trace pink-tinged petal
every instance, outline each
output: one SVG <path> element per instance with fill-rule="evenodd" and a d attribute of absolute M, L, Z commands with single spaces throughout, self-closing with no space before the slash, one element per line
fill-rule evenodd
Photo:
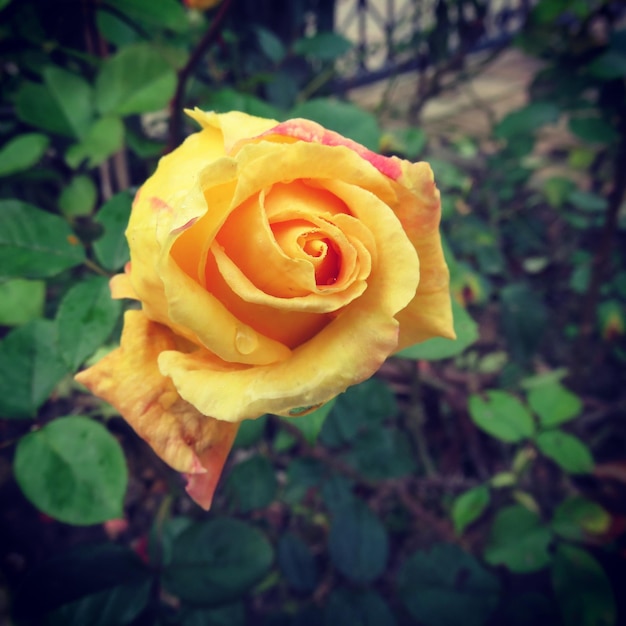
<path fill-rule="evenodd" d="M 271 140 L 275 137 L 286 137 L 311 143 L 317 143 L 331 147 L 343 146 L 348 148 L 370 163 L 380 172 L 395 181 L 402 175 L 401 160 L 396 157 L 386 157 L 378 154 L 368 149 L 364 146 L 333 131 L 329 130 L 314 122 L 304 119 L 296 118 L 281 123 L 263 133 L 260 138 Z"/>
<path fill-rule="evenodd" d="M 203 414 L 180 397 L 171 380 L 162 375 L 158 368 L 158 356 L 165 351 L 176 350 L 178 341 L 175 335 L 167 328 L 151 321 L 140 311 L 128 311 L 125 315 L 124 328 L 120 347 L 92 367 L 78 374 L 75 379 L 114 406 L 139 435 L 145 440 L 164 461 L 177 470 L 193 476 L 200 475 L 202 479 L 193 481 L 192 496 L 203 506 L 209 505 L 223 466 L 239 425 L 220 421 Z"/>

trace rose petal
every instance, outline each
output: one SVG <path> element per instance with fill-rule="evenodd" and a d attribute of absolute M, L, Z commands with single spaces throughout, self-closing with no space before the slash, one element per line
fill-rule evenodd
<path fill-rule="evenodd" d="M 150 321 L 141 311 L 128 311 L 125 315 L 121 346 L 94 366 L 78 374 L 76 380 L 113 405 L 141 437 L 146 440 L 160 457 L 175 469 L 193 475 L 203 475 L 202 479 L 192 479 L 191 496 L 207 509 L 210 504 L 213 492 L 237 431 L 238 425 L 217 420 L 202 414 L 179 396 L 171 381 L 160 373 L 157 364 L 158 355 L 163 351 L 176 349 L 176 339 L 169 329 Z"/>

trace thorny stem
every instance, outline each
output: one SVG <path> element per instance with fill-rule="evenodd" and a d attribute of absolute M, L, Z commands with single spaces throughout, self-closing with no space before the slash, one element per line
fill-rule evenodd
<path fill-rule="evenodd" d="M 179 72 L 175 94 L 170 106 L 170 117 L 167 152 L 172 151 L 180 142 L 182 130 L 182 110 L 187 82 L 199 61 L 216 40 L 220 32 L 220 28 L 231 4 L 233 0 L 223 0 L 210 26 L 192 53 L 186 64 Z"/>

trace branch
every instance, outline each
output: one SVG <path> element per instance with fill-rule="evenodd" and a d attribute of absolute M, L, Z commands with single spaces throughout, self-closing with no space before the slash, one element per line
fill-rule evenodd
<path fill-rule="evenodd" d="M 196 66 L 206 52 L 215 42 L 220 32 L 220 28 L 233 0 L 223 0 L 223 1 L 209 28 L 192 53 L 187 63 L 179 72 L 175 94 L 170 106 L 170 117 L 167 152 L 171 151 L 180 143 L 182 131 L 181 126 L 183 104 L 187 83 Z"/>

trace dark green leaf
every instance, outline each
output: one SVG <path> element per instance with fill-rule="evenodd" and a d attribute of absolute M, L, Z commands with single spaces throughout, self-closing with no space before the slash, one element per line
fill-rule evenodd
<path fill-rule="evenodd" d="M 113 113 L 124 116 L 129 114 L 155 111 L 165 107 L 173 96 L 176 84 L 176 73 L 159 52 L 148 43 L 138 43 L 124 48 L 105 61 L 96 81 L 96 100 L 99 111 L 104 114 Z"/>
<path fill-rule="evenodd" d="M 547 315 L 545 304 L 530 287 L 523 283 L 506 285 L 500 292 L 502 328 L 514 358 L 522 362 L 526 362 L 533 356 L 541 341 L 546 327 Z"/>
<path fill-rule="evenodd" d="M 308 546 L 299 538 L 291 533 L 282 534 L 278 543 L 277 552 L 278 564 L 290 587 L 297 591 L 305 592 L 312 591 L 317 584 L 318 576 L 317 566 L 314 558 Z"/>
<path fill-rule="evenodd" d="M 37 280 L 13 279 L 0 284 L 0 325 L 13 326 L 21 325 L 42 316 L 43 312 L 46 290 L 44 282 Z"/>
<path fill-rule="evenodd" d="M 72 416 L 54 420 L 42 428 L 23 437 L 17 445 L 14 468 L 16 480 L 27 497 L 37 508 L 50 516 L 70 524 L 85 525 L 100 523 L 122 515 L 123 499 L 127 482 L 127 470 L 124 456 L 118 442 L 103 425 L 85 417 Z"/>
<path fill-rule="evenodd" d="M 454 501 L 452 505 L 452 517 L 457 534 L 461 534 L 467 526 L 480 517 L 490 502 L 490 492 L 488 487 L 484 485 L 479 485 L 459 495 Z"/>
<path fill-rule="evenodd" d="M 378 150 L 381 131 L 375 116 L 353 104 L 329 98 L 316 98 L 295 106 L 290 112 L 289 117 L 310 119 L 359 143 L 374 151 Z"/>
<path fill-rule="evenodd" d="M 226 489 L 233 499 L 238 510 L 244 513 L 267 506 L 275 499 L 277 484 L 273 466 L 266 457 L 256 455 L 237 464 L 232 469 L 226 483 Z"/>
<path fill-rule="evenodd" d="M 483 567 L 477 560 L 457 546 L 445 544 L 437 544 L 428 551 L 420 551 L 415 553 L 401 566 L 397 581 L 399 595 L 407 609 L 415 619 L 426 626 L 483 626 L 498 603 L 500 588 L 498 578 Z"/>
<path fill-rule="evenodd" d="M 113 7 L 133 20 L 136 20 L 145 25 L 163 28 L 168 28 L 176 32 L 184 32 L 188 30 L 189 24 L 183 5 L 175 0 L 159 0 L 158 4 L 152 0 L 106 0 L 106 4 Z"/>
<path fill-rule="evenodd" d="M 588 67 L 590 74 L 595 77 L 604 80 L 611 80 L 623 78 L 626 74 L 626 54 L 622 53 L 618 51 L 610 49 L 595 59 Z"/>
<path fill-rule="evenodd" d="M 573 134 L 574 134 L 584 141 L 592 143 L 610 143 L 616 139 L 618 135 L 615 129 L 604 119 L 600 117 L 573 117 L 569 122 L 569 127 Z"/>
<path fill-rule="evenodd" d="M 256 26 L 254 30 L 256 34 L 258 43 L 262 51 L 273 63 L 277 64 L 282 61 L 286 54 L 286 50 L 280 39 L 269 30 L 260 26 Z"/>
<path fill-rule="evenodd" d="M 377 480 L 396 478 L 412 474 L 416 468 L 413 451 L 406 435 L 398 430 L 380 427 L 370 429 L 358 435 L 345 455 L 347 462 L 368 479 Z"/>
<path fill-rule="evenodd" d="M 280 119 L 283 115 L 279 109 L 264 101 L 250 94 L 242 93 L 233 89 L 228 87 L 224 87 L 211 93 L 210 97 L 206 103 L 208 106 L 205 108 L 221 112 L 227 112 L 235 110 L 247 113 L 251 115 L 273 119 Z"/>
<path fill-rule="evenodd" d="M 70 218 L 90 215 L 94 209 L 97 197 L 97 189 L 92 179 L 88 176 L 80 175 L 74 177 L 67 186 L 63 189 L 59 199 L 59 207 L 61 211 L 66 217 Z"/>
<path fill-rule="evenodd" d="M 45 135 L 37 133 L 29 133 L 17 136 L 5 144 L 0 151 L 0 177 L 10 175 L 28 169 L 37 163 L 41 158 L 47 149 L 49 144 L 49 138 Z"/>
<path fill-rule="evenodd" d="M 0 416 L 7 418 L 24 418 L 33 417 L 61 379 L 67 374 L 67 368 L 58 353 L 55 324 L 49 320 L 38 319 L 12 331 L 0 342 L 0 402 Z"/>
<path fill-rule="evenodd" d="M 338 397 L 334 406 L 323 426 L 320 435 L 321 441 L 326 445 L 335 447 L 351 441 L 360 431 L 365 430 L 371 425 L 378 424 L 386 418 L 394 417 L 398 412 L 395 397 L 388 386 L 374 378 L 351 387 Z"/>
<path fill-rule="evenodd" d="M 35 278 L 47 278 L 82 263 L 85 257 L 84 250 L 65 221 L 59 217 L 40 210 L 33 206 L 17 200 L 0 200 L 0 278 L 16 277 Z"/>
<path fill-rule="evenodd" d="M 530 135 L 536 132 L 544 125 L 555 123 L 558 119 L 560 112 L 559 108 L 554 104 L 546 102 L 534 102 L 518 110 L 508 114 L 499 122 L 495 129 L 495 135 L 500 138 L 510 140 L 515 139 L 519 136 Z"/>
<path fill-rule="evenodd" d="M 582 403 L 579 397 L 568 390 L 557 381 L 553 381 L 533 387 L 528 392 L 527 396 L 529 405 L 538 416 L 542 427 L 546 428 L 559 425 L 576 417 L 582 411 Z"/>
<path fill-rule="evenodd" d="M 326 507 L 332 515 L 336 515 L 344 509 L 349 509 L 354 506 L 355 497 L 352 491 L 352 482 L 344 476 L 337 474 L 333 474 L 322 484 L 322 496 Z"/>
<path fill-rule="evenodd" d="M 568 201 L 577 208 L 581 210 L 594 213 L 595 212 L 601 212 L 605 210 L 608 204 L 605 198 L 594 193 L 575 190 L 569 194 Z"/>
<path fill-rule="evenodd" d="M 272 564 L 273 558 L 272 546 L 261 532 L 249 524 L 230 518 L 216 518 L 206 521 L 198 522 L 182 533 L 175 542 L 171 561 L 165 568 L 163 574 L 163 583 L 169 592 L 194 605 L 211 606 L 228 603 L 242 596 L 266 574 Z"/>
<path fill-rule="evenodd" d="M 495 390 L 486 392 L 486 400 L 478 395 L 470 396 L 468 406 L 471 418 L 477 426 L 489 434 L 505 442 L 514 443 L 532 437 L 534 433 L 534 423 L 531 415 L 524 405 L 514 396 L 504 391 Z"/>
<path fill-rule="evenodd" d="M 471 345 L 476 342 L 479 336 L 477 325 L 463 306 L 452 298 L 452 310 L 454 322 L 454 328 L 457 338 L 453 340 L 437 337 L 415 345 L 398 352 L 395 356 L 418 360 L 439 360 L 459 355 Z"/>
<path fill-rule="evenodd" d="M 542 454 L 551 459 L 565 471 L 569 473 L 589 473 L 593 471 L 594 463 L 593 458 L 589 449 L 580 439 L 568 433 L 558 430 L 551 430 L 539 434 L 536 440 L 537 446 Z"/>
<path fill-rule="evenodd" d="M 484 557 L 488 562 L 494 565 L 504 565 L 513 572 L 520 573 L 526 573 L 541 570 L 549 564 L 551 558 L 548 550 L 552 537 L 549 529 L 543 524 L 538 516 L 521 505 L 512 505 L 499 511 L 493 523 L 488 544 L 485 550 Z"/>
<path fill-rule="evenodd" d="M 90 124 L 93 114 L 93 94 L 91 86 L 80 76 L 69 72 L 61 68 L 53 66 L 49 66 L 43 69 L 43 76 L 46 84 L 73 133 L 74 137 L 83 138 Z"/>
<path fill-rule="evenodd" d="M 352 42 L 339 34 L 332 32 L 321 32 L 309 37 L 299 38 L 293 45 L 293 50 L 295 54 L 309 57 L 323 61 L 332 61 L 342 56 L 352 49 L 354 45 Z"/>
<path fill-rule="evenodd" d="M 380 521 L 364 502 L 355 499 L 348 505 L 337 511 L 333 517 L 329 535 L 329 549 L 331 560 L 340 572 L 350 580 L 358 584 L 364 584 L 371 583 L 381 575 L 386 567 L 388 556 L 388 538 L 385 528 Z"/>
<path fill-rule="evenodd" d="M 580 548 L 560 543 L 557 548 L 551 574 L 554 591 L 561 613 L 564 626 L 612 626 L 617 623 L 617 608 L 612 584 L 605 571 L 592 555 Z"/>
<path fill-rule="evenodd" d="M 602 506 L 581 496 L 570 496 L 558 505 L 555 511 L 551 524 L 552 530 L 568 540 L 578 541 L 583 540 L 586 535 L 601 534 L 607 531 L 611 522 L 611 516 Z"/>
<path fill-rule="evenodd" d="M 257 443 L 264 435 L 267 422 L 267 415 L 264 415 L 256 419 L 250 420 L 244 420 L 239 427 L 233 447 L 238 448 L 251 446 Z"/>
<path fill-rule="evenodd" d="M 132 200 L 132 196 L 129 192 L 125 191 L 115 195 L 102 206 L 96 215 L 96 221 L 104 227 L 104 233 L 93 245 L 97 260 L 106 269 L 112 271 L 118 270 L 123 267 L 130 257 L 128 245 L 124 233 L 130 216 Z"/>
<path fill-rule="evenodd" d="M 107 340 L 116 324 L 121 310 L 121 302 L 111 299 L 108 281 L 106 277 L 96 277 L 80 282 L 71 288 L 61 302 L 56 319 L 58 330 L 58 342 L 61 355 L 73 372 Z"/>
<path fill-rule="evenodd" d="M 64 626 L 106 626 L 129 623 L 146 606 L 151 580 L 151 573 L 134 552 L 129 549 L 110 543 L 100 545 L 83 545 L 69 550 L 43 563 L 28 573 L 15 598 L 14 611 L 16 619 L 27 620 L 34 626 L 40 626 L 46 614 L 65 605 L 68 609 L 74 604 L 74 610 L 70 616 L 66 608 L 66 613 L 71 621 L 61 622 Z M 101 616 L 107 616 L 109 621 L 101 620 Z M 85 618 L 84 622 L 77 621 L 80 616 Z M 84 605 L 81 609 L 81 598 Z"/>
<path fill-rule="evenodd" d="M 113 44 L 117 47 L 122 47 L 136 42 L 138 38 L 138 32 L 123 19 L 108 11 L 101 9 L 97 9 L 96 14 L 96 24 L 98 32 L 106 41 Z"/>

